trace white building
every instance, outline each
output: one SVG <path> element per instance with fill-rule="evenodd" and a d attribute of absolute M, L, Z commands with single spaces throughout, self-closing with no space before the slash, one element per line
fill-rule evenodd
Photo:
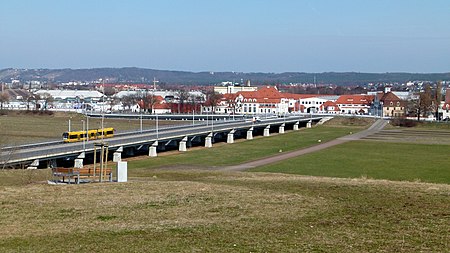
<path fill-rule="evenodd" d="M 87 99 L 95 101 L 97 101 L 106 96 L 102 93 L 97 91 L 85 90 L 39 90 L 34 93 L 40 95 L 41 95 L 46 93 L 51 95 L 55 100 L 70 100 L 83 99 Z"/>

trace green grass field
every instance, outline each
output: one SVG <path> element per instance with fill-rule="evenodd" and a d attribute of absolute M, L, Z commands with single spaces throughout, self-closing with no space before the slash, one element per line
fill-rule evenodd
<path fill-rule="evenodd" d="M 324 150 L 281 162 L 254 169 L 252 171 L 287 173 L 317 176 L 359 178 L 365 178 L 414 181 L 418 181 L 450 184 L 450 159 L 449 155 L 450 145 L 436 145 L 401 143 L 392 143 L 368 141 L 355 141 L 340 145 Z"/>
<path fill-rule="evenodd" d="M 132 170 L 139 168 L 144 169 L 158 168 L 163 166 L 194 167 L 206 167 L 232 165 L 272 155 L 278 154 L 281 149 L 284 152 L 302 148 L 318 144 L 319 139 L 323 142 L 328 141 L 347 134 L 361 130 L 363 128 L 353 127 L 346 128 L 338 127 L 329 127 L 324 126 L 316 128 L 303 129 L 282 134 L 273 135 L 269 137 L 259 137 L 252 140 L 245 140 L 232 144 L 219 143 L 218 147 L 196 149 L 183 153 L 176 152 L 172 154 L 159 156 L 160 157 L 135 160 L 130 161 L 129 166 Z"/>

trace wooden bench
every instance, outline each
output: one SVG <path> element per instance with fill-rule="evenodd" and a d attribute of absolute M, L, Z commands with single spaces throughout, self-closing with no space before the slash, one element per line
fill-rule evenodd
<path fill-rule="evenodd" d="M 79 184 L 81 178 L 86 178 L 94 180 L 95 179 L 99 179 L 100 177 L 101 172 L 100 168 L 96 168 L 94 172 L 94 168 L 66 168 L 58 167 L 52 169 L 52 173 L 54 177 L 62 177 L 64 183 L 66 178 L 68 179 L 68 182 L 70 185 L 71 179 L 74 179 L 77 184 Z M 104 168 L 103 171 L 103 179 L 107 179 L 108 181 L 112 182 L 112 169 L 110 168 Z"/>

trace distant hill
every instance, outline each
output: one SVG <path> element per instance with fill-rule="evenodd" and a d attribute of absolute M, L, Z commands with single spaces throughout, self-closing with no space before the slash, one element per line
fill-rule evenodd
<path fill-rule="evenodd" d="M 8 69 L 0 70 L 0 81 L 9 82 L 13 79 L 17 79 L 22 81 L 39 80 L 57 82 L 82 81 L 92 81 L 102 79 L 108 79 L 108 82 L 129 82 L 150 83 L 155 78 L 163 83 L 172 84 L 201 85 L 218 83 L 224 81 L 233 81 L 238 82 L 242 80 L 251 80 L 253 84 L 297 83 L 313 83 L 315 76 L 317 84 L 355 85 L 368 83 L 391 82 L 405 82 L 415 80 L 425 80 L 429 81 L 450 80 L 450 73 L 375 73 L 341 72 L 307 73 L 299 72 L 271 73 L 253 73 L 231 72 L 197 72 L 175 71 L 134 68 L 104 68 L 82 69 Z"/>

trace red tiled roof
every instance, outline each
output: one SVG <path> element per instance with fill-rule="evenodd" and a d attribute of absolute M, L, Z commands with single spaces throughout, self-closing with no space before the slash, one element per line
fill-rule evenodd
<path fill-rule="evenodd" d="M 276 87 L 267 86 L 262 88 L 261 88 L 256 91 L 241 91 L 237 93 L 237 95 L 241 95 L 245 98 L 249 99 L 250 98 L 268 98 L 272 99 L 277 98 L 283 98 L 282 93 L 279 92 L 276 88 Z"/>
<path fill-rule="evenodd" d="M 373 95 L 342 95 L 337 99 L 336 104 L 355 104 L 368 105 L 373 101 L 374 97 Z"/>
<path fill-rule="evenodd" d="M 227 94 L 223 94 L 222 97 L 223 100 L 227 100 L 227 101 L 236 99 L 237 95 L 238 94 L 229 93 L 225 93 Z"/>
<path fill-rule="evenodd" d="M 334 111 L 340 111 L 340 109 L 338 105 L 334 102 L 330 101 L 326 101 L 325 103 L 320 106 L 321 110 L 325 110 L 329 107 L 334 106 Z"/>
<path fill-rule="evenodd" d="M 393 93 L 392 92 L 388 92 L 384 94 L 380 100 L 381 101 L 400 101 L 400 98 Z"/>

